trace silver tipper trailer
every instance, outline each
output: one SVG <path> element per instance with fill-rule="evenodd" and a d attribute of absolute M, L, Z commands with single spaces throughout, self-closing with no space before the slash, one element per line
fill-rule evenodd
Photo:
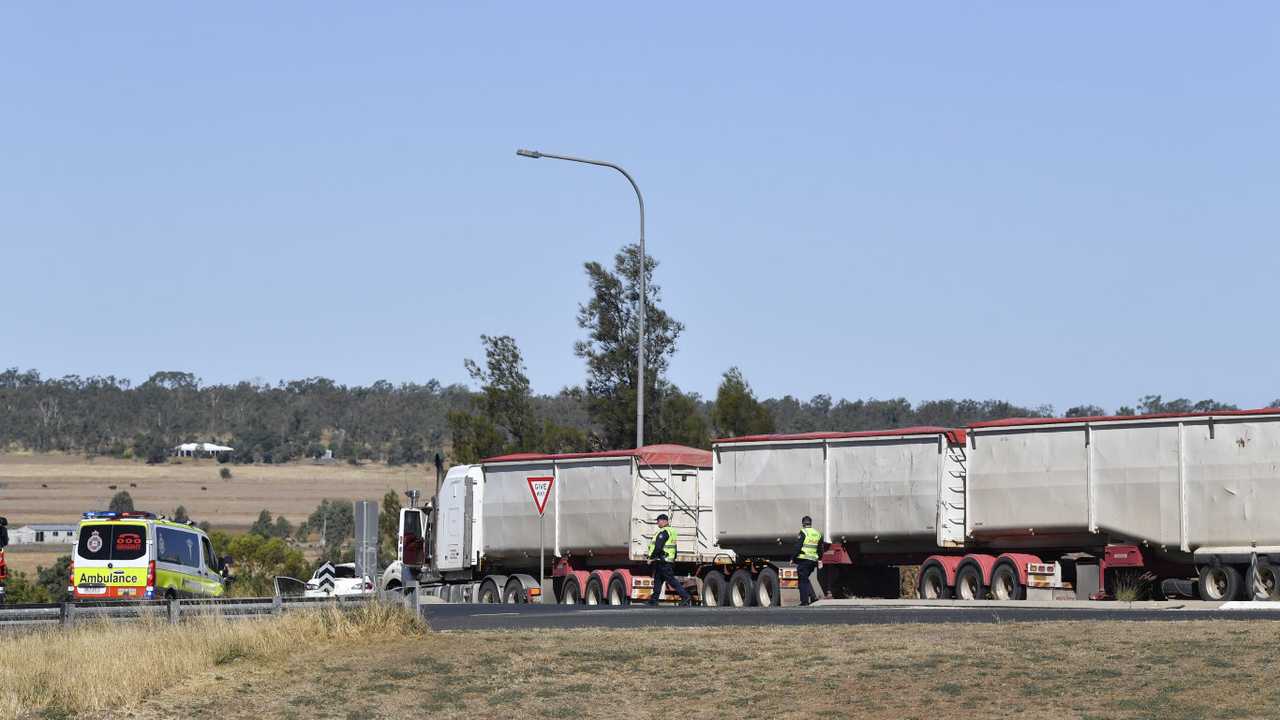
<path fill-rule="evenodd" d="M 1280 564 L 1280 408 L 1193 414 L 1041 419 L 1014 419 L 974 424 L 968 431 L 967 534 L 972 540 L 998 547 L 1087 547 L 1129 545 L 1122 559 L 1147 557 L 1142 566 L 1150 567 L 1152 559 L 1197 566 L 1201 597 L 1211 600 L 1275 596 L 1275 571 L 1269 562 Z"/>
<path fill-rule="evenodd" d="M 840 544 L 848 554 L 955 546 L 963 543 L 964 464 L 962 431 L 938 427 L 915 427 L 880 431 L 751 436 L 719 440 L 714 443 L 716 510 L 720 545 L 744 555 L 774 556 L 789 553 L 803 516 L 810 515 L 829 543 Z"/>
<path fill-rule="evenodd" d="M 963 431 L 937 427 L 915 427 L 894 430 L 745 436 L 713 442 L 717 527 L 720 546 L 737 554 L 734 567 L 721 570 L 728 604 L 774 605 L 783 602 L 783 592 L 797 588 L 798 576 L 792 561 L 802 517 L 809 515 L 830 546 L 817 577 L 825 590 L 834 596 L 899 596 L 898 565 L 915 564 L 939 548 L 963 545 L 965 461 Z M 715 572 L 707 573 L 706 585 L 713 588 L 722 582 Z"/>
<path fill-rule="evenodd" d="M 1013 420 L 976 424 L 969 429 L 969 533 L 975 538 L 1001 539 L 1038 537 L 1075 538 L 1097 544 L 1096 534 L 1187 554 L 1201 548 L 1280 546 L 1280 409 L 1192 415 Z"/>
<path fill-rule="evenodd" d="M 716 548 L 711 452 L 677 445 L 653 445 L 637 449 L 575 454 L 514 454 L 485 459 L 477 464 L 450 468 L 429 508 L 402 510 L 400 564 L 384 576 L 384 588 L 415 582 L 448 600 L 488 602 L 626 603 L 634 599 L 647 599 L 653 588 L 646 554 L 659 514 L 666 514 L 678 534 L 676 567 L 686 571 L 733 556 Z M 544 516 L 540 519 L 531 487 L 550 481 Z M 538 583 L 543 570 L 550 582 Z"/>
<path fill-rule="evenodd" d="M 548 554 L 586 567 L 646 560 L 646 547 L 656 528 L 656 516 L 667 513 L 678 534 L 677 562 L 710 562 L 719 551 L 715 545 L 714 489 L 709 451 L 676 445 L 652 445 L 640 449 L 574 454 L 516 454 L 482 460 L 485 489 L 482 510 L 485 526 L 481 555 L 489 565 L 516 565 L 537 559 L 539 544 L 539 517 L 530 496 L 529 478 L 549 477 L 554 480 L 546 508 L 545 529 Z"/>

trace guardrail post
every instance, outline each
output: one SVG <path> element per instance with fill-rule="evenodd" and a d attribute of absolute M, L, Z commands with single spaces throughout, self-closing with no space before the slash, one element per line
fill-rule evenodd
<path fill-rule="evenodd" d="M 419 587 L 415 584 L 404 588 L 403 592 L 404 606 L 416 614 L 419 606 Z"/>
<path fill-rule="evenodd" d="M 62 602 L 60 609 L 60 624 L 67 627 L 74 625 L 75 604 L 72 602 Z"/>
<path fill-rule="evenodd" d="M 181 613 L 180 601 L 175 598 L 170 598 L 167 603 L 168 615 L 168 620 L 170 624 L 179 624 Z"/>
<path fill-rule="evenodd" d="M 283 611 L 283 600 L 281 595 L 277 594 L 273 596 L 272 605 L 272 615 L 281 615 Z"/>

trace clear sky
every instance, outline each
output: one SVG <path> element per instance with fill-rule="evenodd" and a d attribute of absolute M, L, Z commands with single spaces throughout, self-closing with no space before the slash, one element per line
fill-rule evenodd
<path fill-rule="evenodd" d="M 999 398 L 1027 404 L 1130 404 L 1146 392 L 1259 406 L 1280 395 L 1280 244 L 1280 7 L 1273 3 L 961 3 L 901 4 L 603 3 L 228 3 L 38 3 L 5 4 L 0 23 L 0 366 L 145 379 L 153 370 L 191 370 L 207 382 L 328 376 L 340 382 L 466 380 L 463 357 L 480 357 L 480 333 L 515 335 L 539 393 L 582 382 L 575 309 L 588 295 L 581 262 L 608 259 L 637 233 L 635 200 L 623 177 L 605 169 L 514 156 L 518 146 L 612 160 L 630 169 L 647 196 L 648 235 L 667 309 L 688 326 L 670 375 L 682 388 L 712 395 L 723 370 L 736 363 L 761 396 Z"/>

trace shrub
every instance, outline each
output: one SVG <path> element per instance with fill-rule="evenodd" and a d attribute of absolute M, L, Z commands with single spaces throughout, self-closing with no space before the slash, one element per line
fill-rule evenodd
<path fill-rule="evenodd" d="M 219 471 L 219 476 L 224 480 L 230 480 L 232 477 L 232 471 L 227 467 L 222 467 Z"/>

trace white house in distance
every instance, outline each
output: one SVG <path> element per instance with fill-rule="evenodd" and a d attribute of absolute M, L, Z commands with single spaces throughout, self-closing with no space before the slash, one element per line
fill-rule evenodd
<path fill-rule="evenodd" d="M 70 544 L 74 542 L 77 525 L 49 524 L 31 524 L 10 531 L 10 541 L 12 545 L 45 544 Z"/>
<path fill-rule="evenodd" d="M 233 452 L 234 448 L 226 446 L 209 443 L 196 443 L 195 442 L 182 444 L 173 448 L 173 455 L 183 457 L 195 457 L 218 456 L 222 454 Z"/>

